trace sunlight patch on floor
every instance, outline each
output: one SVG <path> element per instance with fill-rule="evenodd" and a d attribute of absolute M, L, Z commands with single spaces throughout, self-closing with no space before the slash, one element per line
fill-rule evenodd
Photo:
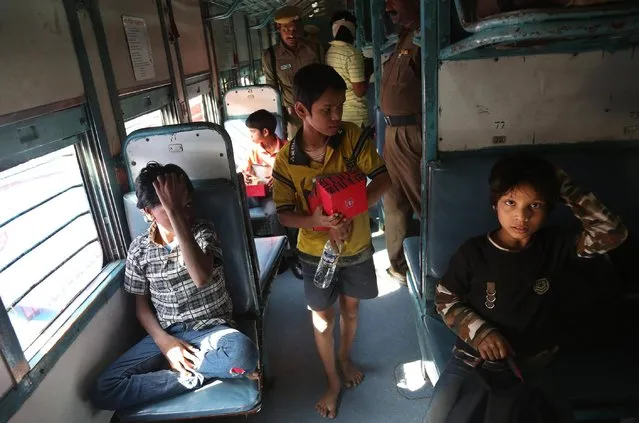
<path fill-rule="evenodd" d="M 407 390 L 411 392 L 416 392 L 422 389 L 427 385 L 428 381 L 423 378 L 421 366 L 421 360 L 417 360 L 412 362 L 406 363 L 401 366 L 403 371 L 403 376 L 397 380 L 397 386 L 398 388 Z"/>
<path fill-rule="evenodd" d="M 400 289 L 400 284 L 394 279 L 387 274 L 386 269 L 390 267 L 390 263 L 386 249 L 374 252 L 373 258 L 378 281 L 379 297 L 392 293 Z"/>

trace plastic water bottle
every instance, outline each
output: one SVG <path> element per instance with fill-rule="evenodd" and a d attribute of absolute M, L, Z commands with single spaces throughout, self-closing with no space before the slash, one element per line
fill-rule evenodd
<path fill-rule="evenodd" d="M 315 286 L 322 289 L 326 289 L 331 285 L 340 255 L 340 252 L 335 250 L 330 240 L 326 242 L 326 243 L 317 269 L 313 281 Z"/>

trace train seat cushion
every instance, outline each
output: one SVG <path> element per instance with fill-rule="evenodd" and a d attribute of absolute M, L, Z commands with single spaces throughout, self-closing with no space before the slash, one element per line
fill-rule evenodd
<path fill-rule="evenodd" d="M 436 382 L 438 376 L 443 370 L 451 355 L 451 350 L 456 340 L 455 334 L 446 327 L 440 317 L 434 310 L 434 301 L 426 298 L 419 308 L 422 314 L 419 317 L 420 321 L 416 322 L 418 330 L 422 332 L 418 334 L 422 356 L 422 360 L 427 363 L 426 370 L 432 382 Z M 420 286 L 421 276 L 420 253 L 420 237 L 414 236 L 405 239 L 403 243 L 405 256 L 407 260 L 409 270 L 408 275 L 409 280 L 413 283 L 417 290 Z M 434 373 L 430 372 L 432 368 L 436 371 Z M 417 301 L 421 300 L 417 295 Z M 415 295 L 412 291 L 410 294 Z"/>
<path fill-rule="evenodd" d="M 206 186 L 197 187 L 194 193 L 194 202 L 196 209 L 196 215 L 213 222 L 222 246 L 227 287 L 232 298 L 234 307 L 234 314 L 257 313 L 254 278 L 250 260 L 247 231 L 243 219 L 244 214 L 236 187 L 228 180 L 220 179 L 207 182 Z M 144 219 L 136 204 L 136 197 L 133 191 L 124 196 L 125 211 L 131 236 L 136 237 L 148 228 L 149 224 Z"/>
<path fill-rule="evenodd" d="M 287 243 L 286 237 L 282 236 L 274 236 L 270 237 L 254 238 L 260 271 L 259 278 L 260 288 L 263 293 L 266 286 L 271 279 L 275 277 L 278 268 L 278 264 Z"/>
<path fill-rule="evenodd" d="M 230 415 L 255 411 L 261 404 L 261 395 L 257 382 L 246 379 L 213 379 L 197 390 L 151 404 L 117 412 L 118 421 L 127 422 L 152 421 L 161 421 L 197 418 L 220 415 Z M 253 341 L 257 343 L 257 328 L 255 320 L 236 320 L 239 330 L 248 335 Z"/>

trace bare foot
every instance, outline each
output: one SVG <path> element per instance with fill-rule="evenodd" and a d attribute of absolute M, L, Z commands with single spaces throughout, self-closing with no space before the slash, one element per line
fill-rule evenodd
<path fill-rule="evenodd" d="M 350 358 L 340 358 L 339 362 L 345 381 L 345 386 L 350 389 L 356 387 L 363 381 L 364 377 L 364 373 L 359 370 L 352 362 Z"/>
<path fill-rule="evenodd" d="M 316 410 L 322 417 L 332 419 L 336 418 L 337 410 L 337 404 L 339 396 L 341 389 L 341 381 L 338 379 L 334 381 L 329 381 L 327 390 L 324 394 L 320 399 L 316 405 Z"/>

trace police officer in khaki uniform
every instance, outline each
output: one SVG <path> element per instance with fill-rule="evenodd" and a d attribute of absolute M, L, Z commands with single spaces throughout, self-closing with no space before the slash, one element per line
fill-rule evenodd
<path fill-rule="evenodd" d="M 291 6 L 284 6 L 277 11 L 274 17 L 280 36 L 280 42 L 263 52 L 262 59 L 263 69 L 267 84 L 273 86 L 280 92 L 287 125 L 287 139 L 292 140 L 297 131 L 301 126 L 301 121 L 296 115 L 293 109 L 294 104 L 293 95 L 293 77 L 300 68 L 313 63 L 324 63 L 324 50 L 320 44 L 302 38 L 302 30 L 300 21 L 302 12 L 299 8 Z"/>
<path fill-rule="evenodd" d="M 420 9 L 418 0 L 386 0 L 385 8 L 394 24 L 400 27 L 396 49 L 384 65 L 381 88 L 381 106 L 386 126 L 383 156 L 392 182 L 392 188 L 386 192 L 383 199 L 385 218 L 385 232 L 387 248 L 391 265 L 387 272 L 396 279 L 405 284 L 406 280 L 407 265 L 403 250 L 403 240 L 407 236 L 409 222 L 413 213 L 420 217 L 421 207 L 421 174 L 420 165 L 422 153 L 421 115 L 422 111 L 421 84 L 421 48 L 414 42 L 414 35 L 419 29 Z"/>

